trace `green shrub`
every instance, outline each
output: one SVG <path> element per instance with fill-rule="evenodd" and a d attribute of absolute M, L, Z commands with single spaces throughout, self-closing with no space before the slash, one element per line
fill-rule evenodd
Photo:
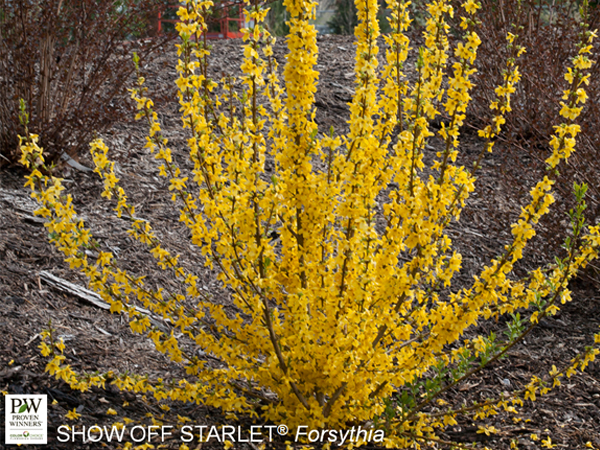
<path fill-rule="evenodd" d="M 289 32 L 289 27 L 287 24 L 287 18 L 286 9 L 284 5 L 283 0 L 279 0 L 273 2 L 269 4 L 269 12 L 266 18 L 265 23 L 271 35 L 276 36 L 286 36 Z"/>
<path fill-rule="evenodd" d="M 346 35 L 352 35 L 358 23 L 357 9 L 353 0 L 334 0 L 333 4 L 335 12 L 334 15 L 328 24 L 333 34 Z M 383 4 L 385 2 L 381 2 L 377 12 L 378 24 L 382 33 L 386 33 L 392 30 L 391 29 L 388 24 L 388 13 Z"/>

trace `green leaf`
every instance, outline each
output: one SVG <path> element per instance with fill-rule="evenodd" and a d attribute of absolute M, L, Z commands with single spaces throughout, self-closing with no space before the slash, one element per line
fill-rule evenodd
<path fill-rule="evenodd" d="M 20 414 L 24 412 L 27 408 L 27 404 L 23 404 L 20 408 L 18 412 Z"/>

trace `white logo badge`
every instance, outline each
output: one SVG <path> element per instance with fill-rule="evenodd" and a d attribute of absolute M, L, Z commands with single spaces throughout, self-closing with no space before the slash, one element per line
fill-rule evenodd
<path fill-rule="evenodd" d="M 47 395 L 5 395 L 5 440 L 6 444 L 47 444 Z"/>

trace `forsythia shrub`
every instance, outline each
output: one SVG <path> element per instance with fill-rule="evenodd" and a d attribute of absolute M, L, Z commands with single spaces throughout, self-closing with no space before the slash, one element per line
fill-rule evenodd
<path fill-rule="evenodd" d="M 193 243 L 202 249 L 205 266 L 217 269 L 223 288 L 229 291 L 237 313 L 214 302 L 198 285 L 198 276 L 183 269 L 176 256 L 164 248 L 148 222 L 139 218 L 116 177 L 102 140 L 90 144 L 97 172 L 105 184 L 104 196 L 116 200 L 115 212 L 131 221 L 130 235 L 146 246 L 163 270 L 173 272 L 182 290 L 152 289 L 143 278 L 120 269 L 113 253 L 104 250 L 93 260 L 84 251 L 99 246 L 76 215 L 59 179 L 42 174 L 43 154 L 33 135 L 22 140 L 23 163 L 33 168 L 28 180 L 53 241 L 73 268 L 80 268 L 114 312 L 128 315 L 132 331 L 146 335 L 159 350 L 184 366 L 188 376 L 179 380 L 152 380 L 140 375 L 87 375 L 74 373 L 66 362 L 62 346 L 48 330 L 41 352 L 54 357 L 46 370 L 80 390 L 109 381 L 121 389 L 152 394 L 155 398 L 207 403 L 229 411 L 256 412 L 269 421 L 283 421 L 290 426 L 341 427 L 386 418 L 386 445 L 402 448 L 436 441 L 438 432 L 455 423 L 458 413 L 480 419 L 502 410 L 513 412 L 526 400 L 532 400 L 592 361 L 598 351 L 591 346 L 561 369 L 533 379 L 521 390 L 482 402 L 432 412 L 431 405 L 438 396 L 503 355 L 542 318 L 553 314 L 569 299 L 568 280 L 598 254 L 600 227 L 586 227 L 583 217 L 585 187 L 577 187 L 578 208 L 571 213 L 573 227 L 565 258 L 551 267 L 537 268 L 521 279 L 511 272 L 535 232 L 534 227 L 553 202 L 552 189 L 557 166 L 573 152 L 579 127 L 574 123 L 584 103 L 593 34 L 582 24 L 579 47 L 565 76 L 571 85 L 562 98 L 561 120 L 550 143 L 554 154 L 547 160 L 548 175 L 537 183 L 512 230 L 512 242 L 476 276 L 471 286 L 452 289 L 452 281 L 462 262 L 445 230 L 459 215 L 474 187 L 476 170 L 458 166 L 459 136 L 468 103 L 479 39 L 475 31 L 478 3 L 468 0 L 461 5 L 463 39 L 451 53 L 446 19 L 457 11 L 445 0 L 429 3 L 424 46 L 417 51 L 416 82 L 410 83 L 403 72 L 409 50 L 409 1 L 388 0 L 392 32 L 386 36 L 386 64 L 378 69 L 377 0 L 357 0 L 359 23 L 356 29 L 356 91 L 351 107 L 348 135 L 320 134 L 316 124 L 314 98 L 318 78 L 316 32 L 312 24 L 316 1 L 285 0 L 289 18 L 288 53 L 281 84 L 272 50 L 273 39 L 262 26 L 267 10 L 256 3 L 246 3 L 246 13 L 253 26 L 245 30 L 241 85 L 226 77 L 220 86 L 206 75 L 210 50 L 202 36 L 212 1 L 187 0 L 179 12 L 178 82 L 183 127 L 188 131 L 189 157 L 195 168 L 187 175 L 175 163 L 141 79 L 131 95 L 150 128 L 146 147 L 153 152 Z M 481 155 L 493 148 L 520 76 L 517 61 L 524 51 L 511 32 L 503 83 L 495 91 L 493 123 L 479 132 L 486 142 Z M 464 338 L 465 330 L 483 320 L 510 316 L 506 341 L 487 336 Z M 425 168 L 422 149 L 433 134 L 428 125 L 443 110 L 448 119 L 438 132 L 444 143 L 431 167 Z M 141 305 L 172 323 L 170 333 L 156 328 L 135 306 Z"/>

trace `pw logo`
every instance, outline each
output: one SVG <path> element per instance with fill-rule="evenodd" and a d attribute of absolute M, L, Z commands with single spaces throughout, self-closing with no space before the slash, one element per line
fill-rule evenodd
<path fill-rule="evenodd" d="M 5 440 L 6 444 L 47 444 L 47 399 L 46 395 L 5 395 Z"/>
<path fill-rule="evenodd" d="M 29 414 L 33 413 L 37 414 L 43 399 L 39 396 L 36 403 L 35 399 L 29 400 L 26 397 L 25 399 L 19 398 L 11 398 L 12 407 L 11 408 L 11 414 L 21 414 L 25 413 Z"/>

